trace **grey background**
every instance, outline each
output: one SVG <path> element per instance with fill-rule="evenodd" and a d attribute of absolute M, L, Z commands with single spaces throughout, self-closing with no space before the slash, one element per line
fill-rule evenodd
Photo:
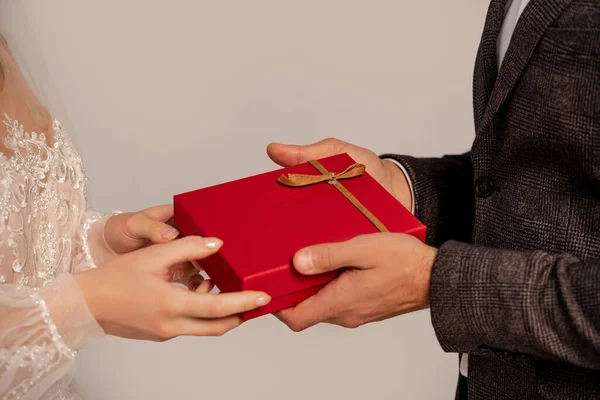
<path fill-rule="evenodd" d="M 134 210 L 170 201 L 173 194 L 273 169 L 264 149 L 269 141 L 309 143 L 331 135 L 376 150 L 425 156 L 464 151 L 472 139 L 471 82 L 474 58 L 488 2 L 482 0 L 384 1 L 323 0 L 183 1 L 1 0 L 0 27 L 18 53 L 30 77 L 58 117 L 73 130 L 82 151 L 90 180 L 90 198 L 94 207 L 105 212 L 114 209 Z M 323 325 L 296 335 L 271 316 L 252 321 L 222 338 L 180 338 L 162 345 L 106 338 L 81 352 L 77 377 L 92 399 L 323 399 L 452 399 L 457 372 L 457 356 L 442 354 L 431 327 L 428 311 L 352 330 Z"/>

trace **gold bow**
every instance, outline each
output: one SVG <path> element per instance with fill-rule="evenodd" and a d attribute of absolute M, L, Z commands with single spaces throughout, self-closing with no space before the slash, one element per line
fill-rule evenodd
<path fill-rule="evenodd" d="M 381 232 L 390 232 L 381 221 L 365 207 L 360 202 L 356 197 L 341 184 L 339 180 L 354 178 L 365 174 L 365 165 L 357 163 L 350 166 L 340 173 L 330 173 L 322 164 L 315 160 L 312 160 L 308 162 L 322 174 L 320 175 L 294 174 L 282 175 L 278 178 L 278 182 L 290 187 L 301 187 L 326 182 L 332 185 L 358 209 L 362 214 L 366 216 L 373 225 Z"/>

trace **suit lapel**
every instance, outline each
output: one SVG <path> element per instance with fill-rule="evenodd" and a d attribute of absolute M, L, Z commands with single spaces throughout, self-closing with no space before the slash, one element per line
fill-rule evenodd
<path fill-rule="evenodd" d="M 506 0 L 491 0 L 487 15 L 483 32 L 479 47 L 475 64 L 473 87 L 473 94 L 475 122 L 477 132 L 482 120 L 497 77 L 497 62 L 496 55 L 497 41 L 505 14 L 506 4 Z"/>
<path fill-rule="evenodd" d="M 476 127 L 478 133 L 485 129 L 495 116 L 518 81 L 545 31 L 573 0 L 531 0 L 524 10 L 516 26 L 503 62 L 492 89 L 489 95 L 489 99 Z M 494 45 L 494 61 L 495 56 L 498 33 L 496 34 Z M 493 68 L 486 63 L 486 68 Z M 492 69 L 497 72 L 497 66 Z"/>

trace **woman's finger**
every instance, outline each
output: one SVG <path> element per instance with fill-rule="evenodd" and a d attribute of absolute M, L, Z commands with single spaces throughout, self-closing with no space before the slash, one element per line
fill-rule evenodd
<path fill-rule="evenodd" d="M 215 286 L 213 282 L 209 280 L 205 280 L 198 285 L 196 285 L 190 286 L 189 289 L 194 292 L 201 294 L 206 294 L 212 291 Z"/>
<path fill-rule="evenodd" d="M 205 281 L 204 277 L 202 275 L 198 274 L 198 275 L 191 278 L 187 284 L 188 289 L 193 292 L 197 291 L 197 290 Z"/>
<path fill-rule="evenodd" d="M 179 231 L 172 226 L 164 222 L 154 219 L 149 215 L 143 212 L 141 212 L 131 217 L 130 221 L 128 224 L 128 234 L 133 238 L 147 240 L 155 244 L 165 243 L 175 239 L 180 235 Z"/>
<path fill-rule="evenodd" d="M 248 311 L 264 306 L 269 303 L 271 299 L 266 293 L 250 291 L 241 292 L 218 294 L 200 294 L 193 292 L 188 292 L 188 297 L 185 303 L 183 314 L 188 317 L 201 318 L 222 318 Z"/>
<path fill-rule="evenodd" d="M 179 336 L 220 336 L 241 325 L 242 321 L 238 316 L 230 316 L 225 318 L 215 319 L 182 318 L 176 323 L 176 328 L 179 333 Z"/>
<path fill-rule="evenodd" d="M 173 217 L 174 212 L 174 208 L 172 204 L 170 205 L 162 205 L 149 208 L 140 212 L 147 215 L 151 218 L 158 221 L 168 223 Z"/>
<path fill-rule="evenodd" d="M 187 286 L 190 282 L 192 278 L 194 278 L 199 275 L 199 271 L 189 262 L 181 263 L 176 265 L 171 268 L 171 282 L 178 283 L 182 284 Z"/>
<path fill-rule="evenodd" d="M 190 236 L 177 240 L 164 244 L 154 245 L 125 255 L 133 262 L 137 264 L 150 266 L 161 273 L 167 280 L 171 278 L 170 272 L 173 265 L 192 261 L 205 258 L 217 252 L 223 244 L 221 240 L 214 238 L 205 238 L 194 236 Z"/>
<path fill-rule="evenodd" d="M 191 263 L 198 271 L 203 271 L 203 269 L 200 264 L 199 264 L 197 260 L 192 260 Z"/>

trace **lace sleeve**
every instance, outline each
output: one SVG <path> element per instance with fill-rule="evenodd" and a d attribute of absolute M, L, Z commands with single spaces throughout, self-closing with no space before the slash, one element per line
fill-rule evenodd
<path fill-rule="evenodd" d="M 108 262 L 118 256 L 110 247 L 106 242 L 104 235 L 104 228 L 109 218 L 113 216 L 121 213 L 121 211 L 115 211 L 106 215 L 90 210 L 83 215 L 78 234 L 78 244 L 75 248 L 73 271 L 78 272 L 93 268 Z"/>
<path fill-rule="evenodd" d="M 102 330 L 91 315 L 80 290 L 72 275 L 65 273 L 57 278 L 50 284 L 39 290 L 17 285 L 0 285 L 0 399 L 37 399 L 40 395 L 61 384 L 68 384 L 68 377 L 73 366 L 76 351 L 80 349 L 87 343 L 103 335 Z"/>
<path fill-rule="evenodd" d="M 84 194 L 85 182 L 81 160 L 65 131 L 32 92 L 0 35 L 0 180 L 0 399 L 14 399 L 65 398 L 64 393 L 71 392 L 71 373 L 76 352 L 90 341 L 103 336 L 103 331 L 91 314 L 84 297 L 72 273 L 89 267 L 109 255 L 103 247 L 103 219 L 95 217 L 94 213 L 83 213 L 87 206 Z"/>

